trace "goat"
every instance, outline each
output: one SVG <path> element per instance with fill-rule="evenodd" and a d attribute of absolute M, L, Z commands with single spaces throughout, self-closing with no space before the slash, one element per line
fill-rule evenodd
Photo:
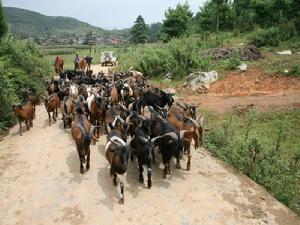
<path fill-rule="evenodd" d="M 198 122 L 194 120 L 191 118 L 186 117 L 182 114 L 178 113 L 173 107 L 169 110 L 168 115 L 168 122 L 174 127 L 179 130 L 187 130 L 184 135 L 184 141 L 183 139 L 184 145 L 184 151 L 187 152 L 188 159 L 187 164 L 187 170 L 190 170 L 191 160 L 192 155 L 191 154 L 191 141 L 194 140 L 196 150 L 199 146 L 201 147 L 202 146 L 202 142 L 201 141 L 201 146 L 199 143 L 202 138 L 201 136 L 203 132 L 201 127 Z"/>
<path fill-rule="evenodd" d="M 139 182 L 142 183 L 144 182 L 143 173 L 143 165 L 147 165 L 147 178 L 148 176 L 147 184 L 148 188 L 151 188 L 152 184 L 151 175 L 152 177 L 152 155 L 154 151 L 154 147 L 153 143 L 150 138 L 150 121 L 148 120 L 143 120 L 141 123 L 140 127 L 136 128 L 135 133 L 135 135 L 131 141 L 129 145 L 131 150 L 132 150 L 131 160 L 133 161 L 133 154 L 137 157 L 138 161 L 139 171 Z"/>
<path fill-rule="evenodd" d="M 120 176 L 120 192 L 119 190 L 120 197 L 119 202 L 120 204 L 124 204 L 124 182 L 128 165 L 128 152 L 125 141 L 122 138 L 121 132 L 117 130 L 111 130 L 107 137 L 107 141 L 105 149 L 105 154 L 108 161 L 111 167 L 110 170 L 110 174 L 113 178 L 113 185 L 117 186 L 117 174 L 121 175 Z"/>
<path fill-rule="evenodd" d="M 67 128 L 71 128 L 71 124 L 75 116 L 75 101 L 72 97 L 66 96 L 65 96 L 63 100 L 63 103 L 61 109 L 62 114 L 62 118 L 65 130 Z"/>
<path fill-rule="evenodd" d="M 144 117 L 151 120 L 151 137 L 154 138 L 160 137 L 155 144 L 157 146 L 160 148 L 163 158 L 165 158 L 164 163 L 165 167 L 164 179 L 168 173 L 169 168 L 169 162 L 170 156 L 174 155 L 176 159 L 176 166 L 179 170 L 181 168 L 180 161 L 181 154 L 183 147 L 182 137 L 186 131 L 180 131 L 174 127 L 160 116 L 154 110 L 152 106 L 145 106 L 143 112 L 144 110 Z M 155 161 L 155 156 L 153 151 L 153 164 Z"/>
<path fill-rule="evenodd" d="M 52 117 L 55 122 L 58 115 L 58 112 L 57 112 L 59 105 L 59 99 L 57 93 L 52 93 L 48 98 L 42 97 L 43 101 L 44 101 L 45 107 L 47 111 L 49 119 L 49 126 L 51 126 L 51 118 L 50 113 L 53 112 L 53 113 Z"/>
<path fill-rule="evenodd" d="M 36 93 L 34 89 L 30 88 L 27 89 L 22 92 L 23 101 L 25 102 L 30 101 L 33 106 L 34 110 L 34 113 L 33 118 L 35 118 L 36 104 Z"/>
<path fill-rule="evenodd" d="M 20 136 L 22 136 L 22 121 L 25 121 L 26 127 L 27 125 L 27 130 L 30 130 L 30 126 L 31 128 L 33 125 L 32 120 L 33 122 L 34 113 L 34 109 L 33 105 L 30 101 L 26 101 L 28 102 L 18 105 L 13 105 L 13 111 L 16 116 L 17 116 L 19 123 L 19 128 Z"/>
<path fill-rule="evenodd" d="M 79 156 L 80 164 L 80 173 L 83 174 L 84 170 L 83 163 L 86 163 L 86 171 L 88 171 L 90 167 L 90 146 L 91 140 L 92 138 L 90 133 L 91 127 L 91 125 L 84 114 L 79 102 L 77 102 L 76 104 L 76 108 L 77 116 L 76 114 L 75 119 L 72 123 L 71 131 L 72 137 L 76 144 L 76 148 Z"/>

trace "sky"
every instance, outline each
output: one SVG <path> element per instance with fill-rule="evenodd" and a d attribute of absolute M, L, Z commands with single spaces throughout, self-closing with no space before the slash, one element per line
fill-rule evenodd
<path fill-rule="evenodd" d="M 27 9 L 33 11 L 35 11 L 48 16 L 65 16 L 72 17 L 90 24 L 96 26 L 106 29 L 122 29 L 131 27 L 138 15 L 142 15 L 148 25 L 149 24 L 155 22 L 159 22 L 163 20 L 165 11 L 170 7 L 174 8 L 179 3 L 184 3 L 186 0 L 80 0 L 9 0 L 2 0 L 3 6 L 15 7 Z M 205 0 L 187 0 L 192 10 L 194 13 L 198 11 L 200 6 L 204 4 Z"/>

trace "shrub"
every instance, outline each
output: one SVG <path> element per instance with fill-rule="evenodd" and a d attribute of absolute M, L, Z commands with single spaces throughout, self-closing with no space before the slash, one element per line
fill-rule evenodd
<path fill-rule="evenodd" d="M 207 60 L 201 59 L 198 51 L 201 46 L 200 39 L 191 37 L 187 38 L 173 39 L 167 44 L 145 45 L 136 48 L 126 53 L 120 52 L 119 65 L 118 70 L 126 70 L 131 67 L 135 69 L 139 70 L 148 76 L 153 77 L 157 77 L 162 76 L 169 72 L 170 72 L 176 77 L 183 77 L 188 75 L 192 72 L 196 70 L 207 70 L 211 67 L 211 63 Z"/>
<path fill-rule="evenodd" d="M 0 40 L 0 116 L 0 134 L 14 123 L 15 119 L 12 113 L 12 104 L 21 102 L 21 90 L 25 88 L 33 88 L 36 90 L 38 97 L 43 94 L 45 89 L 43 82 L 51 73 L 51 69 L 47 61 L 43 57 L 43 56 L 39 50 L 31 44 L 14 40 L 8 36 Z"/>
<path fill-rule="evenodd" d="M 273 27 L 272 27 L 268 29 L 258 29 L 257 31 L 253 32 L 251 36 L 250 37 L 250 43 L 258 47 L 267 46 L 278 46 L 281 38 L 280 36 L 280 32 L 279 28 Z"/>

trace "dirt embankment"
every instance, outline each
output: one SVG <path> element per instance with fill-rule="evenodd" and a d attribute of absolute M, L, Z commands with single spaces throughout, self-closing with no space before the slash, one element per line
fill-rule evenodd
<path fill-rule="evenodd" d="M 234 72 L 230 74 L 223 79 L 219 80 L 211 85 L 211 89 L 204 93 L 194 92 L 185 88 L 179 87 L 178 90 L 180 94 L 180 99 L 190 103 L 193 103 L 197 105 L 201 104 L 202 108 L 218 112 L 225 112 L 237 107 L 246 107 L 250 105 L 256 107 L 261 110 L 268 110 L 271 108 L 288 109 L 300 107 L 300 79 L 298 78 L 285 77 L 278 75 L 269 76 L 262 73 L 258 70 L 252 69 L 244 73 Z"/>

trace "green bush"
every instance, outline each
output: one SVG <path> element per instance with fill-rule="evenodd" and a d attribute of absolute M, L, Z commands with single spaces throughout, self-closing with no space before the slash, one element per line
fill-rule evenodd
<path fill-rule="evenodd" d="M 38 97 L 44 93 L 45 88 L 43 82 L 47 78 L 48 78 L 52 71 L 48 63 L 38 49 L 31 44 L 22 42 L 15 40 L 9 36 L 8 36 L 0 40 L 0 103 L 0 134 L 6 129 L 14 124 L 15 118 L 12 112 L 12 105 L 15 103 L 20 103 L 21 99 L 21 91 L 25 88 L 32 88 L 36 90 Z"/>
<path fill-rule="evenodd" d="M 258 47 L 267 46 L 278 46 L 280 42 L 281 39 L 280 32 L 279 28 L 275 27 L 272 27 L 268 29 L 258 29 L 257 31 L 253 32 L 251 36 L 250 37 L 250 43 Z"/>
<path fill-rule="evenodd" d="M 294 124 L 300 119 L 300 110 L 293 110 L 289 112 L 259 113 L 251 111 L 244 116 L 239 117 L 232 114 L 221 118 L 210 118 L 209 120 L 214 122 L 211 128 L 212 131 L 206 134 L 205 147 L 214 153 L 220 158 L 238 169 L 264 187 L 279 200 L 300 215 L 300 192 L 299 188 L 300 182 L 300 156 L 299 149 L 300 145 L 299 141 L 299 125 Z"/>
<path fill-rule="evenodd" d="M 131 67 L 138 70 L 142 72 L 147 76 L 154 77 L 161 77 L 170 71 L 176 78 L 187 76 L 192 72 L 196 70 L 207 70 L 211 68 L 211 63 L 207 60 L 201 59 L 198 52 L 201 46 L 200 38 L 189 37 L 189 38 L 172 39 L 169 43 L 165 44 L 147 45 L 138 46 L 130 51 L 126 53 L 120 52 L 119 63 L 118 70 L 126 70 Z"/>

